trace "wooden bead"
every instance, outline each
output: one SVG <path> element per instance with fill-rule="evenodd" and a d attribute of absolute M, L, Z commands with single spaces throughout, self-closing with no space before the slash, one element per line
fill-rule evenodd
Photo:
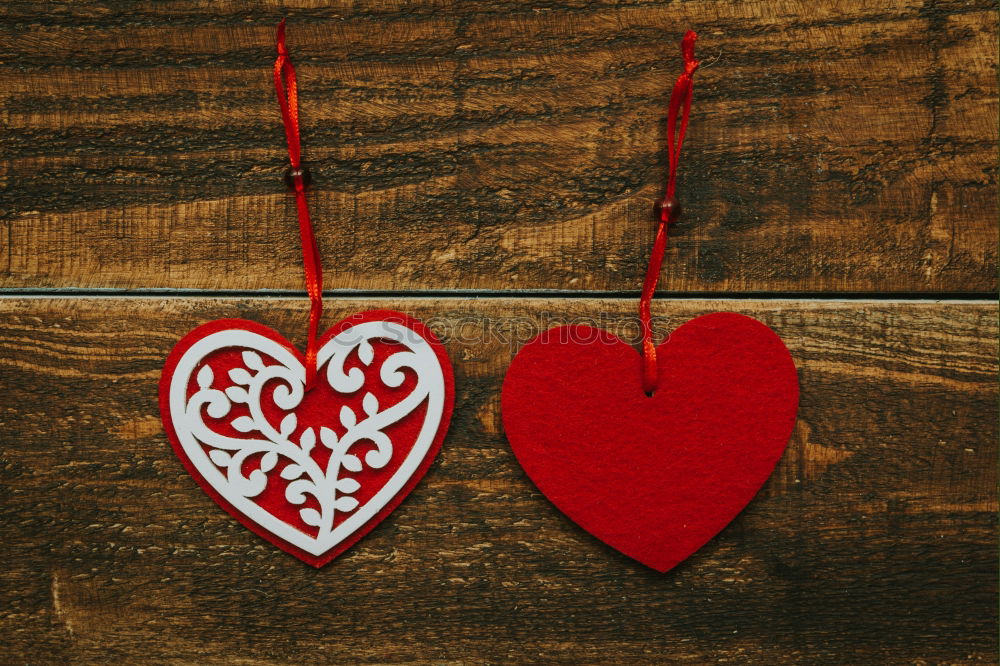
<path fill-rule="evenodd" d="M 668 224 L 673 224 L 678 221 L 682 212 L 682 207 L 675 197 L 667 197 L 655 203 L 654 210 L 654 215 L 658 221 Z"/>
<path fill-rule="evenodd" d="M 297 168 L 289 166 L 284 173 L 284 180 L 287 187 L 294 192 L 296 188 L 296 179 L 301 178 L 303 188 L 307 189 L 311 183 L 311 173 L 309 169 L 303 166 Z"/>

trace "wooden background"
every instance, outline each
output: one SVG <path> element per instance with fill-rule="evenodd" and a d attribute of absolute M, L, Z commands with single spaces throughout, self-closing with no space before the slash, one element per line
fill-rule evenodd
<path fill-rule="evenodd" d="M 7 663 L 512 663 L 997 663 L 997 2 L 932 0 L 743 1 L 477 0 L 34 2 L 7 1 L 0 8 L 0 179 L 0 661 Z M 570 523 L 538 493 L 515 462 L 499 426 L 498 386 L 525 332 L 587 316 L 618 332 L 631 326 L 653 231 L 649 213 L 665 173 L 664 116 L 682 32 L 700 32 L 695 104 L 679 185 L 687 215 L 670 244 L 655 308 L 659 338 L 693 315 L 726 309 L 757 316 L 784 337 L 800 369 L 802 404 L 795 435 L 772 480 L 736 521 L 682 566 L 662 576 L 617 554 Z M 289 16 L 289 44 L 299 69 L 305 154 L 314 171 L 313 213 L 327 277 L 327 324 L 356 310 L 390 307 L 424 318 L 446 342 L 459 382 L 455 418 L 439 458 L 410 498 L 357 546 L 321 571 L 307 567 L 248 533 L 199 490 L 170 450 L 159 421 L 155 386 L 166 352 L 192 326 L 227 315 L 256 319 L 303 343 L 307 311 L 293 207 L 280 179 L 287 155 L 270 78 L 274 24 Z"/>

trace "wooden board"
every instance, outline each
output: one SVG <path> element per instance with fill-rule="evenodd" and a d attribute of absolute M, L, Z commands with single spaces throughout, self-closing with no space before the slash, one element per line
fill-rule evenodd
<path fill-rule="evenodd" d="M 312 202 L 329 288 L 392 290 L 505 289 L 637 290 L 654 233 L 649 213 L 665 176 L 664 108 L 679 66 L 678 39 L 689 26 L 702 34 L 695 106 L 680 181 L 686 217 L 671 245 L 661 288 L 681 292 L 857 292 L 990 293 L 996 290 L 997 35 L 996 2 L 976 1 L 606 2 L 595 0 L 441 2 L 295 2 L 294 7 L 256 1 L 70 2 L 6 2 L 0 9 L 0 98 L 5 134 L 0 164 L 5 193 L 0 212 L 0 287 L 302 289 L 294 210 L 281 181 L 286 151 L 271 82 L 273 29 L 282 11 L 290 17 L 289 40 L 300 69 L 304 146 L 318 183 Z"/>
<path fill-rule="evenodd" d="M 724 308 L 758 317 L 779 331 L 797 360 L 802 388 L 800 419 L 788 451 L 765 489 L 733 524 L 677 570 L 661 576 L 613 552 L 564 519 L 528 482 L 500 433 L 498 399 L 501 378 L 513 353 L 534 330 L 586 318 L 621 334 L 635 331 L 634 300 L 546 299 L 341 299 L 328 304 L 327 323 L 356 310 L 390 306 L 423 318 L 444 338 L 457 374 L 456 414 L 441 454 L 421 485 L 388 520 L 330 566 L 316 571 L 256 538 L 215 506 L 187 475 L 164 438 L 157 409 L 156 384 L 165 354 L 185 331 L 210 319 L 232 315 L 259 320 L 302 342 L 307 310 L 301 299 L 4 299 L 0 307 L 0 662 L 310 663 L 553 663 L 995 663 L 997 651 L 997 308 L 993 304 L 769 301 L 657 301 L 655 309 L 659 337 L 695 314 Z"/>

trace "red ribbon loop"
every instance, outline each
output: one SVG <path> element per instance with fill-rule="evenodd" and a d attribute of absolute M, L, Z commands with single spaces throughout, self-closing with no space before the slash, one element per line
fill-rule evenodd
<path fill-rule="evenodd" d="M 301 168 L 301 152 L 298 109 L 298 96 L 295 70 L 289 56 L 285 41 L 285 21 L 283 18 L 277 27 L 276 44 L 277 56 L 274 67 L 274 83 L 285 131 L 297 209 L 307 291 L 311 302 L 306 357 L 306 390 L 312 388 L 316 377 L 318 329 L 322 313 L 322 269 L 317 242 L 314 235 L 306 197 L 306 186 Z"/>
<path fill-rule="evenodd" d="M 694 31 L 688 31 L 682 39 L 681 50 L 684 62 L 684 71 L 678 76 L 670 97 L 667 124 L 667 137 L 669 170 L 664 198 L 661 203 L 677 207 L 674 197 L 681 150 L 689 119 L 693 87 L 693 76 L 700 63 L 694 56 L 694 49 L 697 36 Z M 667 228 L 676 216 L 658 215 L 658 225 L 640 300 L 640 318 L 642 327 L 643 367 L 643 389 L 650 396 L 656 389 L 658 369 L 651 320 L 651 303 L 659 277 L 667 241 Z M 677 127 L 677 117 L 680 112 L 681 118 L 679 131 Z"/>

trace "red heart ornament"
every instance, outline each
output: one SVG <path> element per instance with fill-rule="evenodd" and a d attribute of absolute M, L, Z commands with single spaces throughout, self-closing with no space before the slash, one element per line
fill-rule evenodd
<path fill-rule="evenodd" d="M 309 564 L 320 567 L 342 553 L 384 519 L 409 494 L 429 468 L 447 431 L 454 400 L 452 368 L 442 345 L 423 323 L 394 311 L 373 311 L 357 314 L 336 324 L 319 340 L 316 385 L 306 392 L 304 357 L 277 332 L 254 322 L 235 319 L 217 320 L 196 328 L 179 342 L 168 357 L 160 383 L 161 416 L 172 446 L 189 472 L 210 497 L 252 531 Z"/>
<path fill-rule="evenodd" d="M 770 475 L 786 446 L 795 423 L 799 390 L 796 370 L 788 349 L 772 330 L 752 318 L 733 313 L 714 313 L 695 318 L 676 329 L 657 349 L 658 384 L 652 397 L 642 391 L 641 357 L 632 347 L 608 332 L 585 326 L 555 327 L 532 340 L 514 357 L 502 388 L 502 417 L 506 434 L 521 465 L 544 495 L 585 530 L 625 554 L 663 573 L 695 552 L 722 529 L 746 506 Z"/>

